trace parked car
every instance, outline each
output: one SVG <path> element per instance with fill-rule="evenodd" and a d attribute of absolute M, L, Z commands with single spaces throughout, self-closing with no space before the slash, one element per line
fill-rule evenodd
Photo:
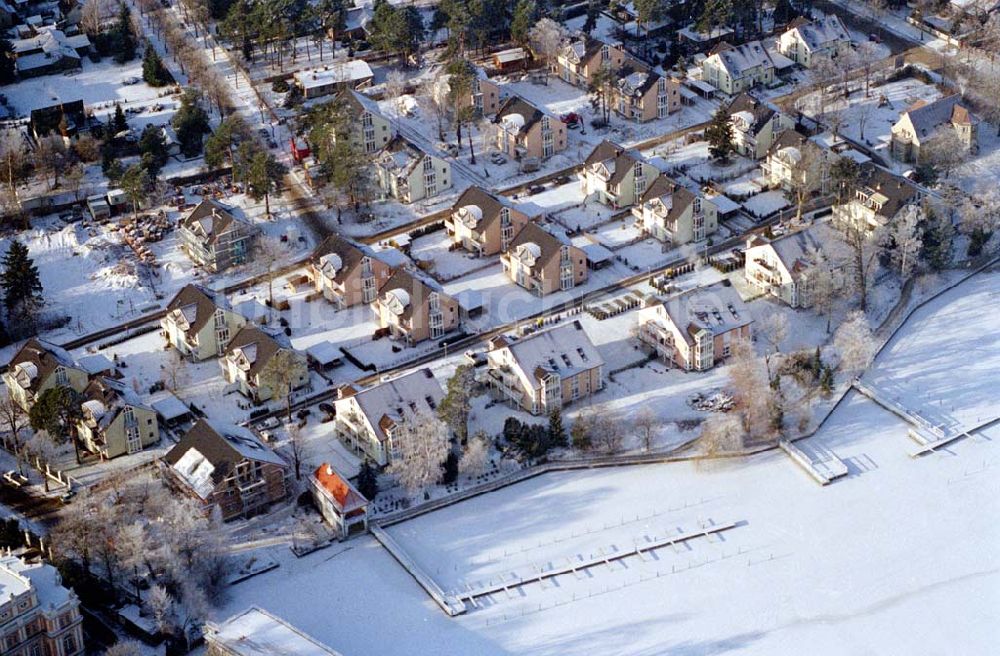
<path fill-rule="evenodd" d="M 502 165 L 507 162 L 507 158 L 502 153 L 498 152 L 493 152 L 490 156 L 490 161 L 495 165 Z"/>
<path fill-rule="evenodd" d="M 560 117 L 563 122 L 568 125 L 572 129 L 574 127 L 578 127 L 582 120 L 579 114 L 572 112 L 568 112 L 570 113 L 564 114 Z"/>
<path fill-rule="evenodd" d="M 126 78 L 123 82 L 124 85 L 133 85 L 137 84 L 142 80 L 138 77 L 133 76 L 133 77 Z"/>

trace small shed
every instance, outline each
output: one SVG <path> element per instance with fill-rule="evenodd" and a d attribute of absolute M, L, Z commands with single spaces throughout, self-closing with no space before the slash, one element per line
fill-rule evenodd
<path fill-rule="evenodd" d="M 519 70 L 524 68 L 526 64 L 527 54 L 523 48 L 518 47 L 499 51 L 493 55 L 493 63 L 495 68 L 502 72 L 513 70 Z"/>
<path fill-rule="evenodd" d="M 582 249 L 586 255 L 587 259 L 588 267 L 595 270 L 600 269 L 612 263 L 614 258 L 614 253 L 603 245 L 591 243 L 583 246 Z"/>
<path fill-rule="evenodd" d="M 127 208 L 129 204 L 128 196 L 122 189 L 112 189 L 107 192 L 106 198 L 112 212 L 115 213 L 121 212 Z"/>
<path fill-rule="evenodd" d="M 191 409 L 180 399 L 172 393 L 168 393 L 151 404 L 158 416 L 160 422 L 165 426 L 171 427 L 179 425 L 193 418 Z"/>
<path fill-rule="evenodd" d="M 111 208 L 105 197 L 99 194 L 87 197 L 87 206 L 90 213 L 95 221 L 102 221 L 111 218 Z"/>
<path fill-rule="evenodd" d="M 316 344 L 306 349 L 308 360 L 321 370 L 328 370 L 339 366 L 343 364 L 341 351 L 332 342 L 324 341 Z"/>

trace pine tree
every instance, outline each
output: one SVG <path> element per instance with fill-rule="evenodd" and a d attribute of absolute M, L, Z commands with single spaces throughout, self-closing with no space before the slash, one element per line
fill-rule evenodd
<path fill-rule="evenodd" d="M 116 103 L 115 110 L 111 123 L 111 130 L 112 136 L 120 134 L 128 129 L 128 125 L 126 117 L 122 107 L 120 104 Z"/>
<path fill-rule="evenodd" d="M 714 114 L 711 123 L 706 127 L 704 135 L 709 144 L 709 154 L 715 159 L 725 161 L 735 149 L 732 126 L 729 115 L 721 105 Z"/>
<path fill-rule="evenodd" d="M 42 304 L 42 295 L 43 289 L 38 270 L 29 256 L 29 251 L 21 242 L 15 239 L 11 244 L 3 259 L 3 270 L 0 280 L 4 293 L 4 303 L 9 313 L 14 317 L 32 318 Z"/>
<path fill-rule="evenodd" d="M 821 389 L 824 394 L 830 394 L 833 389 L 833 385 L 834 381 L 833 376 L 833 371 L 831 367 L 827 366 L 824 367 L 820 382 Z"/>
<path fill-rule="evenodd" d="M 454 373 L 447 383 L 445 396 L 438 405 L 437 412 L 438 417 L 448 426 L 459 440 L 464 444 L 468 435 L 468 418 L 471 407 L 470 400 L 473 386 L 475 382 L 474 371 L 471 365 L 462 365 L 457 367 Z"/>
<path fill-rule="evenodd" d="M 567 435 L 562 421 L 561 410 L 555 407 L 549 415 L 548 434 L 548 439 L 553 446 L 565 446 L 568 444 L 567 439 Z"/>
<path fill-rule="evenodd" d="M 15 57 L 11 41 L 5 38 L 0 38 L 0 85 L 11 83 L 15 80 L 16 74 Z"/>
<path fill-rule="evenodd" d="M 458 457 L 454 451 L 450 450 L 445 460 L 441 465 L 442 471 L 442 484 L 449 484 L 453 482 L 457 479 L 459 471 L 459 461 Z"/>
<path fill-rule="evenodd" d="M 358 491 L 369 501 L 373 500 L 377 495 L 379 490 L 377 474 L 375 470 L 371 465 L 369 460 L 366 459 L 361 465 L 358 472 L 356 482 Z"/>
<path fill-rule="evenodd" d="M 181 104 L 172 121 L 174 127 L 181 152 L 187 157 L 194 157 L 202 152 L 204 135 L 211 132 L 208 116 L 200 104 L 200 93 L 190 88 L 181 98 Z"/>
<path fill-rule="evenodd" d="M 815 350 L 812 367 L 814 378 L 819 379 L 822 373 L 823 367 L 823 363 L 821 357 L 821 353 L 820 348 L 818 345 Z"/>
<path fill-rule="evenodd" d="M 139 144 L 139 150 L 142 157 L 142 166 L 148 170 L 151 177 L 155 178 L 167 161 L 169 155 L 165 139 L 161 129 L 154 125 L 147 125 L 142 132 Z"/>
<path fill-rule="evenodd" d="M 515 5 L 510 30 L 512 39 L 515 44 L 522 47 L 527 47 L 529 40 L 529 32 L 538 20 L 538 8 L 535 0 L 518 0 L 517 4 Z"/>
<path fill-rule="evenodd" d="M 143 60 L 143 80 L 152 87 L 161 87 L 170 83 L 172 79 L 159 56 L 154 47 L 150 44 L 145 49 Z"/>
<path fill-rule="evenodd" d="M 117 22 L 113 30 L 113 35 L 114 53 L 113 58 L 115 62 L 121 64 L 130 61 L 135 58 L 136 44 L 135 36 L 132 30 L 130 11 L 126 3 L 122 3 Z"/>
<path fill-rule="evenodd" d="M 600 7 L 596 0 L 589 0 L 586 9 L 586 17 L 582 29 L 589 37 L 597 26 L 598 19 L 600 15 Z"/>

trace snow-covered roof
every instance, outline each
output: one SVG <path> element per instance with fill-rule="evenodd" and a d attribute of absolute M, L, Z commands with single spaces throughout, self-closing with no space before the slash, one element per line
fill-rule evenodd
<path fill-rule="evenodd" d="M 525 125 L 525 119 L 523 115 L 518 113 L 510 113 L 503 117 L 503 122 L 509 127 L 515 130 L 520 130 Z"/>
<path fill-rule="evenodd" d="M 353 83 L 373 78 L 373 73 L 371 67 L 364 59 L 352 59 L 316 68 L 299 71 L 294 74 L 294 78 L 297 84 L 307 90 L 336 84 Z"/>
<path fill-rule="evenodd" d="M 765 68 L 773 68 L 773 63 L 768 53 L 761 42 L 755 40 L 736 46 L 723 43 L 715 49 L 714 53 L 707 58 L 705 63 L 714 62 L 723 67 L 733 79 L 738 79 L 744 76 L 746 72 L 759 66 Z"/>
<path fill-rule="evenodd" d="M 307 348 L 306 351 L 307 355 L 315 361 L 322 365 L 327 365 L 340 358 L 342 354 L 337 345 L 329 341 L 322 341 Z"/>
<path fill-rule="evenodd" d="M 532 381 L 535 388 L 540 386 L 545 375 L 556 374 L 563 378 L 604 365 L 604 360 L 587 335 L 579 321 L 574 321 L 512 341 L 502 338 L 493 341 L 493 348 L 508 348 L 517 366 L 528 380 Z"/>
<path fill-rule="evenodd" d="M 399 377 L 385 381 L 366 389 L 356 392 L 353 397 L 375 432 L 377 439 L 384 441 L 386 436 L 382 419 L 386 418 L 392 423 L 400 423 L 420 413 L 432 415 L 445 394 L 430 369 L 424 368 Z"/>
<path fill-rule="evenodd" d="M 165 396 L 155 401 L 151 404 L 153 408 L 165 421 L 169 422 L 185 416 L 191 413 L 190 408 L 182 401 L 172 393 L 169 393 Z"/>
<path fill-rule="evenodd" d="M 688 343 L 693 343 L 693 336 L 705 329 L 712 335 L 719 335 L 752 323 L 754 319 L 739 295 L 733 287 L 724 285 L 713 285 L 708 287 L 701 287 L 672 297 L 662 301 L 666 317 L 676 328 Z"/>
<path fill-rule="evenodd" d="M 218 624 L 207 624 L 206 641 L 211 645 L 217 645 L 225 650 L 225 653 L 239 656 L 341 656 L 337 652 L 277 617 L 258 607 L 254 606 Z"/>
<path fill-rule="evenodd" d="M 76 598 L 74 593 L 63 586 L 60 574 L 56 568 L 51 565 L 39 562 L 28 563 L 15 555 L 0 557 L 0 601 L 6 602 L 13 596 L 19 596 L 34 588 L 39 606 L 46 609 L 58 608 Z"/>
<path fill-rule="evenodd" d="M 92 354 L 81 357 L 78 362 L 79 366 L 89 374 L 94 375 L 109 371 L 115 367 L 112 361 L 103 354 Z"/>
<path fill-rule="evenodd" d="M 849 33 L 839 17 L 834 14 L 827 14 L 821 18 L 808 22 L 803 21 L 796 24 L 787 31 L 792 33 L 811 51 L 821 50 L 839 42 L 850 41 Z"/>
<path fill-rule="evenodd" d="M 915 103 L 901 115 L 900 120 L 908 116 L 917 137 L 923 139 L 933 136 L 937 129 L 945 123 L 966 124 L 975 124 L 979 120 L 961 104 L 961 98 L 958 94 L 954 94 L 931 102 L 921 100 Z"/>

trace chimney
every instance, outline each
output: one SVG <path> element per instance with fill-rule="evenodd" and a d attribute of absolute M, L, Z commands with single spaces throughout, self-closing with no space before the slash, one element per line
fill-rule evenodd
<path fill-rule="evenodd" d="M 332 465 L 327 464 L 326 468 L 326 472 L 328 476 L 332 476 L 334 473 L 334 469 L 333 471 Z"/>

